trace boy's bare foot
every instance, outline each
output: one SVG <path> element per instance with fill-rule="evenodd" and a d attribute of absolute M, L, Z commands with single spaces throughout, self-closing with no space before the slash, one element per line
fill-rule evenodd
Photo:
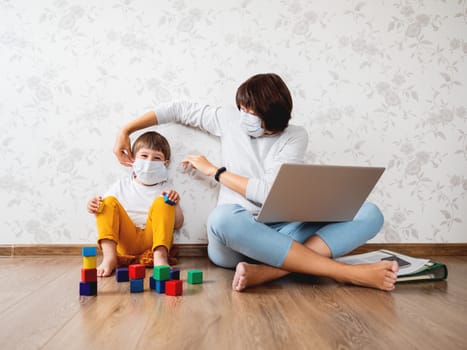
<path fill-rule="evenodd" d="M 346 274 L 343 278 L 338 279 L 339 282 L 351 283 L 352 284 L 379 289 L 386 291 L 391 291 L 395 289 L 395 284 L 397 277 L 398 265 L 396 261 L 382 261 L 371 264 L 351 265 L 347 265 Z"/>
<path fill-rule="evenodd" d="M 154 266 L 168 266 L 169 264 L 168 259 L 168 255 L 166 247 L 160 246 L 155 249 L 153 254 L 154 260 Z"/>
<path fill-rule="evenodd" d="M 107 257 L 109 258 L 104 257 L 103 261 L 101 263 L 97 268 L 97 276 L 100 277 L 106 277 L 111 276 L 111 275 L 113 271 L 117 266 L 117 261 L 116 257 Z"/>
<path fill-rule="evenodd" d="M 98 242 L 102 250 L 103 254 L 103 259 L 101 263 L 97 268 L 97 276 L 102 277 L 107 277 L 111 275 L 113 271 L 117 266 L 118 262 L 117 257 L 116 246 L 116 242 L 108 239 L 103 239 Z"/>
<path fill-rule="evenodd" d="M 265 283 L 279 278 L 284 276 L 288 274 L 289 272 L 270 266 L 266 265 L 254 264 L 250 264 L 245 262 L 241 262 L 237 264 L 235 274 L 232 282 L 232 286 L 233 290 L 240 292 L 248 287 Z"/>

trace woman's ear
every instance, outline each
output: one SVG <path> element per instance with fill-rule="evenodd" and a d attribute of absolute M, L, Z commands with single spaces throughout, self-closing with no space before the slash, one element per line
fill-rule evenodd
<path fill-rule="evenodd" d="M 165 160 L 164 163 L 165 167 L 168 167 L 170 163 L 170 160 Z"/>

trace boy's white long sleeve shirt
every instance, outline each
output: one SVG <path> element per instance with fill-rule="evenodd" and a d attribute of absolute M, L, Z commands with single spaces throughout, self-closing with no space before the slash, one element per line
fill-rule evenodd
<path fill-rule="evenodd" d="M 303 163 L 308 141 L 307 131 L 301 126 L 290 125 L 282 132 L 276 135 L 265 136 L 253 138 L 246 134 L 240 125 L 241 115 L 236 107 L 216 107 L 194 103 L 184 102 L 171 102 L 156 106 L 155 113 L 159 124 L 174 122 L 197 128 L 220 138 L 222 163 L 218 167 L 225 166 L 229 172 L 249 178 L 245 197 L 225 186 L 221 186 L 218 200 L 218 204 L 239 204 L 254 214 L 258 212 L 267 195 L 281 164 L 286 163 Z"/>

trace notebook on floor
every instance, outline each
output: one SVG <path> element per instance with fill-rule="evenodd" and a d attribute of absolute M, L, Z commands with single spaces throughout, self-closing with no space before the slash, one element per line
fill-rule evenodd
<path fill-rule="evenodd" d="M 332 165 L 298 164 L 283 164 L 280 169 L 271 187 L 267 197 L 256 219 L 263 223 L 300 221 L 304 222 L 338 222 L 352 220 L 374 187 L 384 171 L 385 167 L 342 166 Z"/>

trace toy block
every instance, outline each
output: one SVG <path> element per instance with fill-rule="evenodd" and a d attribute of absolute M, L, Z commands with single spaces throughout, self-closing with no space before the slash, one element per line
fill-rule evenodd
<path fill-rule="evenodd" d="M 129 280 L 129 271 L 127 267 L 123 267 L 125 268 L 117 268 L 116 271 L 116 281 L 119 282 L 128 282 Z"/>
<path fill-rule="evenodd" d="M 100 201 L 99 206 L 96 212 L 98 214 L 102 213 L 102 212 L 104 208 L 104 202 L 102 201 Z"/>
<path fill-rule="evenodd" d="M 182 295 L 183 291 L 183 287 L 182 282 L 181 280 L 168 280 L 170 281 L 165 281 L 165 294 L 167 295 L 174 296 L 178 296 Z"/>
<path fill-rule="evenodd" d="M 133 264 L 128 266 L 129 276 L 130 280 L 136 279 L 134 280 L 143 279 L 144 279 L 146 274 L 146 269 L 144 265 L 140 264 Z"/>
<path fill-rule="evenodd" d="M 155 280 L 166 281 L 164 280 L 169 280 L 170 276 L 170 267 L 168 266 L 154 266 L 154 271 L 153 276 Z"/>
<path fill-rule="evenodd" d="M 160 294 L 164 294 L 166 289 L 165 290 L 166 281 L 155 280 L 155 287 L 156 291 Z"/>
<path fill-rule="evenodd" d="M 82 256 L 88 257 L 92 256 L 96 256 L 97 254 L 97 248 L 95 247 L 83 247 L 82 250 Z"/>
<path fill-rule="evenodd" d="M 172 206 L 176 204 L 176 202 L 172 201 L 168 198 L 168 194 L 165 193 L 163 196 L 164 197 L 164 201 L 165 203 L 170 205 Z"/>
<path fill-rule="evenodd" d="M 203 282 L 203 272 L 200 270 L 190 270 L 187 272 L 188 276 L 188 283 L 193 284 L 199 284 Z"/>
<path fill-rule="evenodd" d="M 144 279 L 130 279 L 130 292 L 132 293 L 136 293 L 143 292 L 144 290 Z"/>
<path fill-rule="evenodd" d="M 179 280 L 180 278 L 180 270 L 176 269 L 171 269 L 170 272 L 170 280 Z"/>
<path fill-rule="evenodd" d="M 155 280 L 153 276 L 150 276 L 149 282 L 150 284 L 150 288 L 151 290 L 155 290 L 159 293 L 161 294 L 165 293 L 165 282 L 167 281 L 163 281 Z"/>
<path fill-rule="evenodd" d="M 80 282 L 80 295 L 89 296 L 97 295 L 97 282 Z"/>
<path fill-rule="evenodd" d="M 83 256 L 83 268 L 87 269 L 91 269 L 96 268 L 97 259 L 96 256 Z"/>
<path fill-rule="evenodd" d="M 155 280 L 152 275 L 151 277 L 150 275 L 149 282 L 149 286 L 151 290 L 155 290 L 156 289 L 155 284 L 156 281 Z"/>
<path fill-rule="evenodd" d="M 96 282 L 97 280 L 97 270 L 96 268 L 88 269 L 82 268 L 81 271 L 81 281 L 84 282 Z"/>

